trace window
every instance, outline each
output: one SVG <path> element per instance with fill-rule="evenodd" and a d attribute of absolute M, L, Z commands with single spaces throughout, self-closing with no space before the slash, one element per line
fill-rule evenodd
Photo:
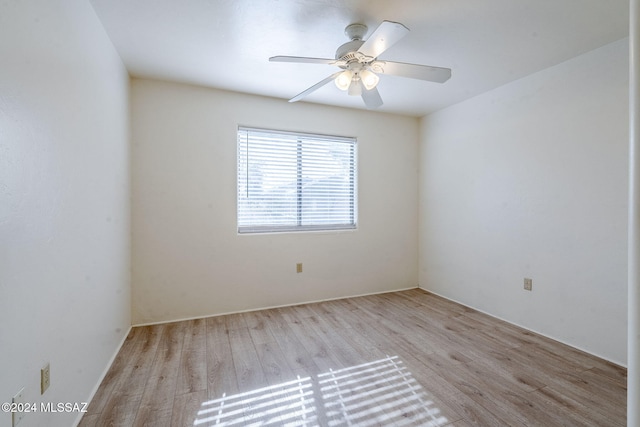
<path fill-rule="evenodd" d="M 284 132 L 240 127 L 238 131 L 238 233 L 290 231 L 355 229 L 357 220 L 357 144 L 354 138 Z"/>

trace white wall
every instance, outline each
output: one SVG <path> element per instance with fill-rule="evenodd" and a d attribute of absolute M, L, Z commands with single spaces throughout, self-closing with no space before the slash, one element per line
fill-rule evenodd
<path fill-rule="evenodd" d="M 89 3 L 83 0 L 26 0 L 0 3 L 0 402 L 8 402 L 24 386 L 26 402 L 87 402 L 130 326 L 130 229 L 128 119 L 128 75 Z M 81 414 L 74 413 L 30 413 L 19 426 L 70 426 Z M 51 367 L 51 387 L 40 397 L 40 369 L 47 361 Z M 11 414 L 0 411 L 0 426 L 11 426 Z"/>
<path fill-rule="evenodd" d="M 622 364 L 626 361 L 626 219 L 628 119 L 628 49 L 626 40 L 622 40 L 423 118 L 421 125 L 420 166 L 420 286 L 424 288 Z M 523 291 L 523 277 L 533 278 L 533 292 Z"/>
<path fill-rule="evenodd" d="M 417 287 L 417 233 L 418 119 L 407 117 L 299 103 L 164 82 L 134 79 L 132 84 L 133 292 L 133 320 L 135 324 L 201 316 L 413 287 Z M 298 233 L 237 236 L 236 217 L 236 133 L 238 125 L 322 133 L 357 137 L 359 146 L 359 225 L 357 231 L 333 233 Z M 296 262 L 303 262 L 303 273 L 296 274 Z"/>

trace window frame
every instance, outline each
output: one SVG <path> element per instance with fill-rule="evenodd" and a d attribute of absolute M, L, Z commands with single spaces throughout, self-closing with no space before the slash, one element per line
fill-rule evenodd
<path fill-rule="evenodd" d="M 322 232 L 353 231 L 358 229 L 358 142 L 356 137 L 352 137 L 313 133 L 260 128 L 239 125 L 236 130 L 237 139 L 236 144 L 236 230 L 239 235 L 245 235 L 271 233 L 307 232 Z M 241 132 L 256 132 L 273 134 L 296 138 L 296 167 L 297 171 L 296 182 L 296 214 L 297 220 L 295 225 L 275 225 L 271 224 L 259 225 L 241 225 L 240 211 L 241 212 L 240 182 L 242 178 L 240 174 L 241 170 L 240 159 L 241 155 Z M 301 156 L 300 151 L 305 141 L 325 141 L 329 143 L 346 143 L 350 145 L 349 168 L 348 177 L 350 182 L 349 187 L 351 197 L 349 201 L 349 215 L 350 219 L 349 223 L 318 224 L 302 225 L 303 204 L 302 200 L 303 192 Z"/>

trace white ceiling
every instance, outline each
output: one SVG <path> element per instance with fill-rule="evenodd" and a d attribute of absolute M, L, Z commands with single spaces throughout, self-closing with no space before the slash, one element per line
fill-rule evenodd
<path fill-rule="evenodd" d="M 267 61 L 270 56 L 285 55 L 333 58 L 338 46 L 348 41 L 343 29 L 350 23 L 365 23 L 371 33 L 382 20 L 401 22 L 411 30 L 410 34 L 381 55 L 382 59 L 452 68 L 453 77 L 443 84 L 382 75 L 378 87 L 384 101 L 381 111 L 420 116 L 479 94 L 617 40 L 628 36 L 628 0 L 275 0 L 90 0 L 132 76 L 156 78 L 236 91 L 288 99 L 339 69 L 333 66 L 312 64 L 275 63 Z M 304 101 L 356 108 L 365 108 L 360 97 L 352 97 L 328 84 L 308 97 Z"/>

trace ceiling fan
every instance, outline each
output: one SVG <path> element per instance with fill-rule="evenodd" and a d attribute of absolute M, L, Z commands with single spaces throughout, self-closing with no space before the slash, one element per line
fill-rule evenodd
<path fill-rule="evenodd" d="M 400 23 L 384 20 L 364 42 L 363 38 L 369 28 L 363 24 L 351 24 L 345 28 L 345 34 L 352 40 L 338 47 L 334 59 L 287 56 L 275 56 L 268 59 L 272 62 L 283 62 L 324 64 L 338 66 L 343 70 L 334 73 L 290 99 L 289 102 L 295 102 L 305 97 L 333 80 L 337 87 L 345 91 L 350 95 L 361 96 L 367 108 L 372 109 L 380 107 L 383 103 L 380 95 L 376 87 L 379 80 L 378 74 L 385 74 L 443 83 L 451 77 L 451 70 L 447 68 L 380 60 L 377 57 L 409 33 L 409 29 Z"/>

